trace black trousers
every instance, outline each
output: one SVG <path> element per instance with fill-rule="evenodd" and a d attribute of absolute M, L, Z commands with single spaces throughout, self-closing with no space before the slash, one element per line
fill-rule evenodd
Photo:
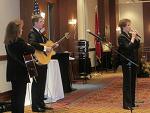
<path fill-rule="evenodd" d="M 35 79 L 33 79 L 31 92 L 32 94 L 32 108 L 36 107 L 40 107 L 43 106 L 44 102 L 44 95 L 46 82 L 47 70 L 47 65 L 43 65 L 45 66 L 36 66 L 38 72 L 38 76 L 35 77 Z"/>
<path fill-rule="evenodd" d="M 136 71 L 137 71 L 135 66 L 131 66 L 131 73 L 129 70 L 129 66 L 128 68 L 127 64 L 123 64 L 122 66 L 123 74 L 123 107 L 134 107 L 135 105 L 135 95 L 136 81 Z"/>
<path fill-rule="evenodd" d="M 28 84 L 20 81 L 11 81 L 12 87 L 11 103 L 12 107 L 12 113 L 24 113 L 24 106 L 26 91 L 26 85 Z"/>

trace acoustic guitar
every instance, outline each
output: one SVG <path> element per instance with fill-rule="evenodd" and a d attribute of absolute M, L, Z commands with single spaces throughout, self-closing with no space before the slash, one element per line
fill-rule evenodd
<path fill-rule="evenodd" d="M 49 63 L 51 59 L 52 56 L 55 55 L 55 51 L 53 50 L 51 52 L 47 53 L 42 51 L 36 50 L 35 51 L 34 56 L 37 61 L 37 64 L 40 65 L 44 65 Z M 56 43 L 53 42 L 49 40 L 50 41 L 48 41 L 44 44 L 41 43 L 41 45 L 48 47 L 52 47 L 52 49 L 54 49 L 56 47 Z M 70 34 L 71 33 L 65 33 L 65 34 L 58 42 L 57 40 L 57 44 L 58 44 L 64 40 L 64 39 L 68 39 Z"/>
<path fill-rule="evenodd" d="M 23 55 L 23 56 L 28 73 L 29 77 L 29 78 L 33 78 L 36 82 L 36 78 L 34 77 L 38 76 L 38 73 L 35 65 L 37 64 L 35 64 L 36 62 L 33 56 L 31 55 L 33 54 L 29 54 L 27 55 Z"/>

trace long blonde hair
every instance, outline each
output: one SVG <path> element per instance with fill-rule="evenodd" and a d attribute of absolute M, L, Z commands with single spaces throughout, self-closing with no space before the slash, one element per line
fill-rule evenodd
<path fill-rule="evenodd" d="M 20 33 L 23 31 L 21 31 L 23 26 L 23 20 L 16 20 L 9 22 L 6 28 L 5 36 L 4 43 L 5 44 L 7 45 L 15 41 L 16 41 L 17 38 L 20 37 Z"/>

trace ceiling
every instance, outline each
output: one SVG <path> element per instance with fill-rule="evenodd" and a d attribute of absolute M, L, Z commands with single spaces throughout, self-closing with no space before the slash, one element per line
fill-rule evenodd
<path fill-rule="evenodd" d="M 119 0 L 119 3 L 122 4 L 137 3 L 141 3 L 150 2 L 150 0 Z"/>

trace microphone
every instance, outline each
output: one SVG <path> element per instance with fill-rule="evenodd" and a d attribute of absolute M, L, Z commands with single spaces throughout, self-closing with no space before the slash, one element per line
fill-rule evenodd
<path fill-rule="evenodd" d="M 138 36 L 140 38 L 142 37 L 138 34 L 135 35 Z"/>
<path fill-rule="evenodd" d="M 99 40 L 103 41 L 101 37 L 93 33 L 88 29 L 86 31 L 90 34 L 97 38 L 97 39 L 101 39 Z"/>
<path fill-rule="evenodd" d="M 140 41 L 141 37 L 137 32 L 136 35 L 137 39 L 139 39 Z M 131 34 L 132 34 L 132 32 L 128 32 Z"/>
<path fill-rule="evenodd" d="M 141 37 L 135 28 L 132 26 L 131 29 L 132 32 L 135 32 L 137 37 L 140 38 L 141 38 Z"/>

